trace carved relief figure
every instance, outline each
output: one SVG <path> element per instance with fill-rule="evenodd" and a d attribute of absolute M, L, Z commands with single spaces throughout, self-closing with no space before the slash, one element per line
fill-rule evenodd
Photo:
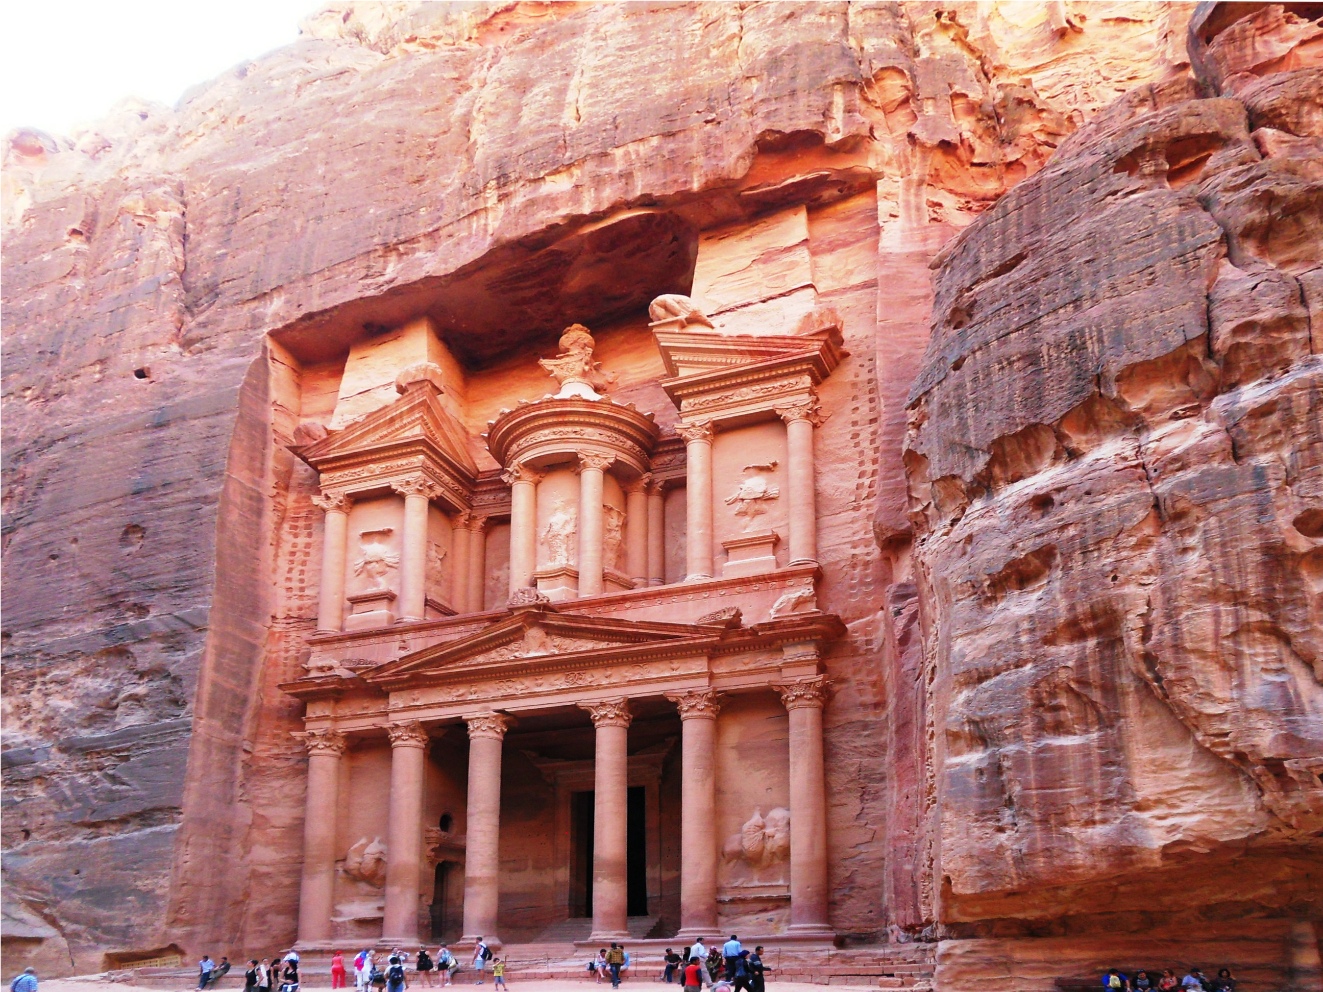
<path fill-rule="evenodd" d="M 774 460 L 767 463 L 758 463 L 744 466 L 744 471 L 751 474 L 744 479 L 734 493 L 724 499 L 725 504 L 736 506 L 734 514 L 745 518 L 743 529 L 748 531 L 757 516 L 767 511 L 765 503 L 779 498 L 780 492 L 779 487 L 769 485 L 767 477 L 764 473 L 770 473 L 776 469 L 778 462 Z"/>
<path fill-rule="evenodd" d="M 604 528 L 603 545 L 603 564 L 606 569 L 618 569 L 623 537 L 623 532 L 625 520 L 625 513 L 616 507 L 604 503 L 603 508 L 604 513 L 603 524 Z"/>
<path fill-rule="evenodd" d="M 763 817 L 760 809 L 756 809 L 751 817 L 742 825 L 740 833 L 729 836 L 723 847 L 723 856 L 727 862 L 741 861 L 754 868 L 765 868 L 788 860 L 790 848 L 790 813 L 786 808 L 776 807 Z"/>
<path fill-rule="evenodd" d="M 369 838 L 363 837 L 348 849 L 343 868 L 345 876 L 378 888 L 383 886 L 386 878 L 387 846 L 377 837 Z"/>
<path fill-rule="evenodd" d="M 392 553 L 387 542 L 392 531 L 391 527 L 379 530 L 361 532 L 361 553 L 354 563 L 354 574 L 365 581 L 365 589 L 370 590 L 385 589 L 387 576 L 399 565 L 400 556 Z"/>
<path fill-rule="evenodd" d="M 552 512 L 542 534 L 542 541 L 547 553 L 549 564 L 553 566 L 569 565 L 574 552 L 577 533 L 577 507 L 562 497 L 554 501 Z"/>
<path fill-rule="evenodd" d="M 538 363 L 560 383 L 562 388 L 559 395 L 582 395 L 582 392 L 566 388 L 576 384 L 588 387 L 588 392 L 593 393 L 589 398 L 596 398 L 596 391 L 605 391 L 615 380 L 615 375 L 603 372 L 600 363 L 593 360 L 595 343 L 590 331 L 582 325 L 576 324 L 566 328 L 558 342 L 560 352 L 554 359 L 542 359 Z"/>
<path fill-rule="evenodd" d="M 442 574 L 443 563 L 447 553 L 438 542 L 432 541 L 428 544 L 427 573 L 431 582 L 438 582 Z"/>
<path fill-rule="evenodd" d="M 679 318 L 684 326 L 695 324 L 710 328 L 714 326 L 711 321 L 698 307 L 690 297 L 678 294 L 665 294 L 654 299 L 649 307 L 649 317 L 651 322 L 656 323 L 670 319 Z"/>
<path fill-rule="evenodd" d="M 787 591 L 778 598 L 772 607 L 769 614 L 770 618 L 774 619 L 781 616 L 808 611 L 815 608 L 815 592 L 811 584 Z"/>

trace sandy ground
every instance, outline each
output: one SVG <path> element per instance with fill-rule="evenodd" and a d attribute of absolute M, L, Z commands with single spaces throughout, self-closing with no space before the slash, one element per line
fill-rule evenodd
<path fill-rule="evenodd" d="M 151 988 L 107 981 L 95 976 L 84 976 L 75 978 L 41 980 L 39 992 L 164 992 L 160 987 Z M 520 981 L 512 978 L 506 983 L 512 990 L 517 988 L 526 992 L 584 992 L 600 989 L 610 992 L 609 984 L 598 985 L 585 981 L 557 980 L 538 980 Z M 769 982 L 768 987 L 776 992 L 823 992 L 828 986 L 799 982 Z M 654 990 L 660 983 L 635 980 L 622 982 L 622 992 Z M 852 990 L 866 990 L 878 992 L 876 986 L 864 985 L 849 986 L 832 984 L 829 988 L 834 992 L 848 992 Z M 329 986 L 304 983 L 299 992 L 330 992 Z M 478 988 L 471 983 L 456 982 L 453 988 L 458 992 Z M 220 992 L 241 992 L 242 984 L 227 990 L 223 988 Z M 419 992 L 427 987 L 413 984 L 410 992 Z M 493 989 L 489 979 L 482 987 L 485 991 Z M 181 988 L 179 992 L 192 992 L 191 988 L 187 990 Z"/>

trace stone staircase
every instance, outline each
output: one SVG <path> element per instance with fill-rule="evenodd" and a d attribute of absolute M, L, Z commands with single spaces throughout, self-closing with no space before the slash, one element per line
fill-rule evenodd
<path fill-rule="evenodd" d="M 537 944 L 571 944 L 588 941 L 592 927 L 592 919 L 588 917 L 567 919 L 551 925 L 539 933 L 532 943 Z M 659 916 L 628 917 L 627 927 L 630 940 L 645 940 L 655 936 L 653 931 L 659 928 L 662 922 Z"/>

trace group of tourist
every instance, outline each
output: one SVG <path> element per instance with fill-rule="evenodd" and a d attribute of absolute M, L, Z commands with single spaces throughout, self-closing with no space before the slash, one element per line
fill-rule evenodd
<path fill-rule="evenodd" d="M 249 960 L 245 973 L 245 992 L 298 992 L 300 959 L 298 953 L 292 950 L 283 956 L 277 955 L 259 960 L 255 958 Z M 228 958 L 222 956 L 220 965 L 209 967 L 210 958 L 205 954 L 199 964 L 199 990 L 216 986 L 230 969 Z"/>
<path fill-rule="evenodd" d="M 716 992 L 765 992 L 765 974 L 769 969 L 762 961 L 763 946 L 759 945 L 751 952 L 743 947 L 737 935 L 733 934 L 720 948 L 707 949 L 702 937 L 678 953 L 672 948 L 666 948 L 660 980 L 670 984 L 678 982 L 689 992 L 699 992 L 704 986 Z M 627 976 L 632 962 L 628 951 L 620 944 L 613 942 L 609 948 L 600 949 L 597 955 L 587 963 L 587 970 L 597 983 L 609 980 L 613 988 L 618 988 L 622 979 Z"/>
<path fill-rule="evenodd" d="M 1160 976 L 1145 970 L 1138 970 L 1132 978 L 1117 969 L 1111 969 L 1102 976 L 1102 988 L 1109 990 L 1121 990 L 1125 992 L 1195 992 L 1234 992 L 1238 983 L 1228 968 L 1221 968 L 1215 978 L 1208 977 L 1197 967 L 1191 967 L 1183 977 L 1178 979 L 1173 969 L 1165 969 Z"/>
<path fill-rule="evenodd" d="M 410 984 L 408 976 L 409 953 L 396 946 L 382 961 L 373 949 L 363 949 L 353 960 L 356 992 L 403 992 Z M 434 957 L 425 948 L 420 946 L 414 959 L 414 971 L 421 985 L 428 987 L 451 986 L 455 976 L 462 968 L 446 944 L 441 943 Z M 474 984 L 483 984 L 486 970 L 490 963 L 496 989 L 505 989 L 505 960 L 494 955 L 483 938 L 478 937 L 470 963 L 476 974 Z M 332 989 L 344 988 L 347 976 L 342 953 L 337 949 L 331 956 Z"/>

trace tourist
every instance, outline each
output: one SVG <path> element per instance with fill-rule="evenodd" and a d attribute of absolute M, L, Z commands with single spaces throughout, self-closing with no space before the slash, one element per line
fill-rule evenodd
<path fill-rule="evenodd" d="M 258 992 L 271 992 L 272 988 L 272 980 L 271 963 L 269 958 L 263 958 L 258 966 L 257 986 Z"/>
<path fill-rule="evenodd" d="M 751 988 L 751 980 L 752 976 L 748 961 L 751 952 L 742 949 L 733 967 L 729 969 L 734 989 L 738 992 L 748 992 Z"/>
<path fill-rule="evenodd" d="M 491 958 L 492 954 L 481 935 L 477 937 L 473 955 L 472 964 L 478 974 L 474 984 L 484 984 L 484 971 L 487 961 Z"/>
<path fill-rule="evenodd" d="M 719 974 L 723 978 L 730 977 L 723 974 L 724 962 L 720 949 L 714 947 L 708 952 L 706 964 L 707 976 L 707 980 L 709 985 L 715 989 L 714 980 Z"/>
<path fill-rule="evenodd" d="M 299 984 L 299 960 L 297 954 L 292 952 L 285 957 L 282 978 L 282 991 L 287 992 L 297 992 Z"/>
<path fill-rule="evenodd" d="M 458 962 L 450 951 L 447 945 L 443 943 L 438 948 L 436 963 L 443 986 L 450 986 L 453 982 L 454 973 L 460 968 Z"/>
<path fill-rule="evenodd" d="M 722 946 L 723 972 L 725 977 L 733 981 L 735 977 L 742 946 L 736 934 L 731 934 L 730 939 Z"/>
<path fill-rule="evenodd" d="M 346 970 L 341 951 L 337 949 L 333 951 L 330 965 L 331 985 L 332 990 L 346 988 Z"/>
<path fill-rule="evenodd" d="M 222 978 L 230 971 L 232 966 L 227 956 L 222 956 L 219 964 L 208 978 L 208 987 L 213 987 L 219 984 Z"/>
<path fill-rule="evenodd" d="M 36 973 L 33 967 L 26 967 L 23 972 L 11 980 L 9 987 L 10 992 L 37 992 L 38 988 L 38 982 Z"/>
<path fill-rule="evenodd" d="M 1132 987 L 1135 992 L 1152 992 L 1154 985 L 1148 974 L 1144 969 L 1137 972 Z"/>
<path fill-rule="evenodd" d="M 204 954 L 199 962 L 199 978 L 197 988 L 199 990 L 205 989 L 209 982 L 213 971 L 215 970 L 215 965 L 208 955 Z"/>
<path fill-rule="evenodd" d="M 393 954 L 389 959 L 389 966 L 386 973 L 386 992 L 404 992 L 408 985 L 406 972 L 401 958 Z"/>
<path fill-rule="evenodd" d="M 1179 982 L 1172 969 L 1169 968 L 1164 970 L 1163 974 L 1159 980 L 1157 988 L 1162 992 L 1170 992 L 1179 988 Z"/>
<path fill-rule="evenodd" d="M 702 970 L 699 956 L 694 956 L 689 959 L 689 964 L 685 967 L 683 981 L 685 992 L 700 992 L 702 981 Z"/>
<path fill-rule="evenodd" d="M 356 988 L 356 992 L 364 992 L 366 981 L 366 973 L 365 969 L 368 956 L 368 952 L 365 948 L 356 954 L 353 960 L 353 967 L 355 972 Z"/>
<path fill-rule="evenodd" d="M 763 946 L 758 944 L 750 957 L 749 962 L 752 978 L 750 986 L 751 992 L 765 992 L 766 987 L 765 978 L 765 972 L 771 969 L 764 965 L 762 958 Z"/>
<path fill-rule="evenodd" d="M 433 983 L 432 979 L 433 963 L 431 958 L 424 947 L 420 947 L 416 959 L 416 971 L 420 976 L 422 984 L 428 987 L 432 987 Z"/>
<path fill-rule="evenodd" d="M 630 953 L 623 945 L 619 946 L 623 956 L 623 962 L 621 968 L 621 976 L 622 980 L 627 977 L 632 961 Z"/>
<path fill-rule="evenodd" d="M 502 958 L 494 958 L 492 966 L 492 970 L 494 981 L 494 988 L 498 989 L 502 989 L 506 988 L 504 974 L 505 976 L 506 961 Z"/>
<path fill-rule="evenodd" d="M 1181 982 L 1181 988 L 1186 989 L 1203 990 L 1206 992 L 1209 986 L 1201 970 L 1196 967 L 1191 967 L 1190 971 L 1184 976 Z"/>
<path fill-rule="evenodd" d="M 255 992 L 258 987 L 259 979 L 260 964 L 257 959 L 250 959 L 245 974 L 245 979 L 244 992 Z"/>
<path fill-rule="evenodd" d="M 677 968 L 681 962 L 681 957 L 674 952 L 672 948 L 666 948 L 664 959 L 664 968 L 662 980 L 669 984 L 675 980 Z"/>
<path fill-rule="evenodd" d="M 624 963 L 624 953 L 616 942 L 612 942 L 606 954 L 606 963 L 610 972 L 612 988 L 619 988 L 621 967 Z"/>
<path fill-rule="evenodd" d="M 1211 989 L 1215 992 L 1233 992 L 1238 985 L 1228 968 L 1223 968 L 1219 970 L 1217 977 L 1211 982 Z"/>
<path fill-rule="evenodd" d="M 1101 984 L 1104 989 L 1110 989 L 1121 990 L 1129 988 L 1127 976 L 1119 972 L 1118 969 L 1112 968 L 1103 975 Z"/>
<path fill-rule="evenodd" d="M 598 952 L 595 962 L 596 983 L 601 983 L 606 977 L 608 973 L 608 968 L 606 960 L 607 952 L 605 948 L 601 948 Z"/>

